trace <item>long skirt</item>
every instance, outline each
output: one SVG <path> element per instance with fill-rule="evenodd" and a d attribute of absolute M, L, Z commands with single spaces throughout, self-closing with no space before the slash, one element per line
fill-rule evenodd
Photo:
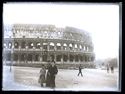
<path fill-rule="evenodd" d="M 50 83 L 51 83 L 50 87 L 53 88 L 55 88 L 55 76 L 53 74 L 51 77 Z"/>
<path fill-rule="evenodd" d="M 49 74 L 47 72 L 46 81 L 46 87 L 50 87 L 50 81 L 51 79 Z"/>
<path fill-rule="evenodd" d="M 54 75 L 50 75 L 47 73 L 46 83 L 46 87 L 49 87 L 54 88 L 55 86 L 55 76 Z"/>

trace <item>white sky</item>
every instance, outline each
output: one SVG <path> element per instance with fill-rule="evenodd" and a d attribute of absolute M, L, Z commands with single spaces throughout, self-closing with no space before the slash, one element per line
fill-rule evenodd
<path fill-rule="evenodd" d="M 70 4 L 72 3 L 67 4 L 57 3 L 56 4 L 50 3 L 14 3 L 6 3 L 5 5 L 4 3 L 3 14 L 3 20 L 5 24 L 23 23 L 42 24 L 53 24 L 60 27 L 69 26 L 71 26 L 82 29 L 86 31 L 90 32 L 94 46 L 94 50 L 96 57 L 96 59 L 104 59 L 118 56 L 119 42 L 119 6 L 115 4 L 99 4 L 101 5 L 94 4 L 76 3 Z"/>

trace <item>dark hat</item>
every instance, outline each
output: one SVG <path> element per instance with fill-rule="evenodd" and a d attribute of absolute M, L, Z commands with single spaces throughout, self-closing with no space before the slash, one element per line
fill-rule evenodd
<path fill-rule="evenodd" d="M 44 66 L 44 64 L 41 65 Z"/>

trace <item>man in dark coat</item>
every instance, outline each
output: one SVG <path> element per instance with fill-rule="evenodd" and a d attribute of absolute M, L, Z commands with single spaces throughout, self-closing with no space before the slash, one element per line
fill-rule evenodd
<path fill-rule="evenodd" d="M 47 77 L 46 81 L 47 79 L 46 86 L 48 87 L 55 88 L 55 77 L 58 72 L 57 66 L 55 65 L 55 61 L 54 61 L 49 64 L 51 64 L 48 68 Z"/>
<path fill-rule="evenodd" d="M 80 63 L 79 70 L 78 77 L 80 73 L 82 77 L 83 76 L 82 73 L 82 67 Z"/>
<path fill-rule="evenodd" d="M 48 69 L 46 77 L 46 87 L 50 87 L 50 79 L 51 79 L 49 70 L 51 66 L 50 61 L 49 62 L 47 68 Z"/>

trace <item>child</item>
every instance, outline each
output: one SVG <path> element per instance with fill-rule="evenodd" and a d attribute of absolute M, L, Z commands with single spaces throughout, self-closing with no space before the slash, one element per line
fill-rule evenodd
<path fill-rule="evenodd" d="M 42 87 L 43 87 L 43 83 L 45 83 L 45 81 L 46 69 L 44 65 L 42 65 L 42 67 L 40 71 L 39 82 L 41 86 Z"/>

